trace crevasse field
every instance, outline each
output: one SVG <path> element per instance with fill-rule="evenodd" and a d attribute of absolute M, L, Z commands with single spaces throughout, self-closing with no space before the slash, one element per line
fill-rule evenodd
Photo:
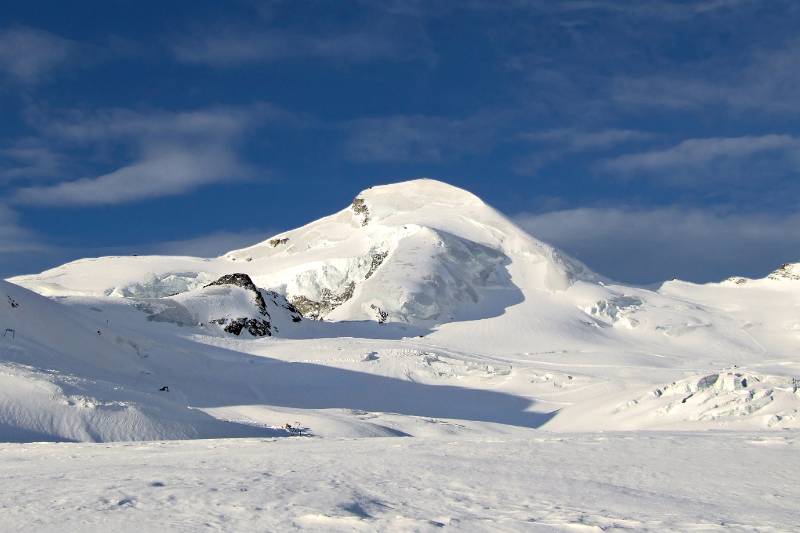
<path fill-rule="evenodd" d="M 469 192 L 427 179 L 365 189 L 343 211 L 217 258 L 142 256 L 83 259 L 37 274 L 0 282 L 0 512 L 0 529 L 11 531 L 242 530 L 516 530 L 792 531 L 800 522 L 800 263 L 780 266 L 764 279 L 733 278 L 704 286 L 673 280 L 651 289 L 618 284 L 532 237 Z"/>

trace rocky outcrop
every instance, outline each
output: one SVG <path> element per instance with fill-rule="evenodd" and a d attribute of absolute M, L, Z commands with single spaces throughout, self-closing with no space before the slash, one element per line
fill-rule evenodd
<path fill-rule="evenodd" d="M 303 316 L 302 312 L 285 298 L 282 294 L 269 290 L 261 290 L 263 296 L 272 303 L 273 306 L 277 308 L 282 309 L 287 313 L 292 322 L 296 323 L 302 321 Z"/>
<path fill-rule="evenodd" d="M 732 283 L 738 285 L 746 284 L 749 281 L 748 278 L 743 277 L 739 276 L 735 276 L 729 278 L 725 280 L 725 282 Z"/>
<path fill-rule="evenodd" d="M 365 275 L 365 279 L 369 279 L 372 275 L 378 268 L 383 262 L 388 255 L 388 252 L 384 251 L 382 252 L 376 251 L 372 251 L 370 255 L 371 257 L 371 263 L 369 269 Z"/>
<path fill-rule="evenodd" d="M 310 297 L 302 294 L 292 297 L 291 302 L 303 316 L 317 320 L 321 319 L 336 308 L 352 298 L 357 285 L 370 278 L 382 264 L 388 255 L 388 251 L 382 251 L 374 249 L 367 254 L 358 259 L 360 266 L 351 272 L 352 277 L 337 289 L 323 288 L 317 297 Z"/>
<path fill-rule="evenodd" d="M 302 314 L 303 316 L 318 320 L 322 318 L 331 311 L 352 297 L 355 289 L 355 282 L 351 282 L 347 284 L 342 292 L 336 293 L 326 288 L 321 291 L 321 297 L 317 300 L 313 300 L 301 295 L 293 297 L 291 302 Z"/>
<path fill-rule="evenodd" d="M 256 337 L 271 336 L 272 334 L 270 323 L 263 319 L 258 319 L 241 317 L 234 319 L 221 318 L 210 321 L 213 323 L 223 326 L 224 331 L 238 336 L 245 328 L 252 336 Z"/>
<path fill-rule="evenodd" d="M 217 280 L 205 286 L 206 287 L 225 285 L 231 285 L 241 287 L 254 293 L 256 305 L 260 313 L 263 315 L 269 316 L 263 296 L 247 274 L 239 273 L 235 273 L 233 274 L 228 274 L 221 277 Z"/>
<path fill-rule="evenodd" d="M 289 239 L 288 237 L 285 237 L 281 238 L 274 238 L 269 240 L 268 243 L 270 246 L 274 248 L 285 244 L 288 243 Z"/>
<path fill-rule="evenodd" d="M 357 196 L 352 202 L 351 207 L 353 211 L 360 220 L 362 226 L 367 226 L 370 220 L 369 215 L 369 210 L 364 199 Z"/>
<path fill-rule="evenodd" d="M 171 297 L 144 299 L 135 302 L 134 307 L 147 314 L 150 321 L 167 322 L 182 326 L 197 327 L 220 326 L 225 332 L 237 335 L 246 332 L 255 337 L 271 336 L 277 334 L 280 329 L 303 320 L 299 310 L 286 300 L 284 296 L 276 292 L 257 288 L 249 276 L 240 272 L 224 276 L 206 286 Z"/>
<path fill-rule="evenodd" d="M 779 281 L 800 281 L 800 263 L 785 263 L 765 277 L 766 280 Z M 762 279 L 758 279 L 756 280 L 740 276 L 735 276 L 725 279 L 722 283 L 728 284 L 741 285 L 752 283 L 753 281 L 759 282 L 764 280 Z"/>
<path fill-rule="evenodd" d="M 254 296 L 255 305 L 259 314 L 266 318 L 241 317 L 235 318 L 224 318 L 212 319 L 210 322 L 223 326 L 224 331 L 236 335 L 240 335 L 243 330 L 247 330 L 251 335 L 256 337 L 271 336 L 272 332 L 270 321 L 270 317 L 264 297 L 248 275 L 243 273 L 236 273 L 223 276 L 217 280 L 205 286 L 206 288 L 214 286 L 223 286 L 227 285 L 239 287 L 252 292 Z"/>
<path fill-rule="evenodd" d="M 800 263 L 786 263 L 768 276 L 769 279 L 778 280 L 789 280 L 796 281 L 800 280 Z"/>

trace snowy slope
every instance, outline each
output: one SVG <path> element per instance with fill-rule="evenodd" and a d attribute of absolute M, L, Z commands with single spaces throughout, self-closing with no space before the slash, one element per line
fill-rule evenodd
<path fill-rule="evenodd" d="M 219 530 L 224 531 L 466 531 L 689 532 L 694 531 L 795 532 L 800 521 L 798 471 L 800 467 L 800 436 L 796 430 L 767 435 L 743 432 L 587 434 L 523 434 L 477 438 L 407 439 L 250 439 L 98 445 L 76 444 L 0 444 L 4 482 L 0 486 L 0 507 L 3 512 L 3 529 L 10 531 L 47 531 L 118 532 Z"/>
<path fill-rule="evenodd" d="M 104 319 L 92 319 L 20 287 L 0 280 L 0 324 L 6 333 L 0 340 L 0 441 L 58 440 L 93 441 L 127 440 L 262 435 L 268 432 L 218 421 L 160 392 L 162 381 L 150 371 L 147 356 L 133 338 L 116 334 Z M 100 309 L 91 305 L 87 313 L 101 315 Z"/>
<path fill-rule="evenodd" d="M 297 420 L 316 436 L 339 437 L 504 433 L 511 426 L 559 431 L 716 428 L 773 430 L 800 426 L 800 395 L 794 386 L 800 375 L 800 283 L 797 265 L 786 265 L 763 280 L 734 279 L 702 286 L 673 280 L 654 291 L 614 283 L 530 236 L 472 194 L 440 182 L 424 179 L 362 190 L 350 206 L 330 216 L 218 258 L 162 257 L 113 257 L 79 260 L 36 275 L 15 277 L 12 281 L 57 301 L 48 300 L 10 284 L 3 285 L 37 310 L 23 322 L 15 344 L 4 339 L 2 362 L 29 365 L 12 369 L 14 383 L 51 380 L 48 368 L 67 373 L 93 403 L 131 402 L 150 421 L 171 420 L 169 427 L 138 431 L 136 424 L 81 418 L 85 433 L 57 428 L 66 414 L 52 415 L 53 423 L 35 425 L 8 414 L 5 435 L 24 430 L 78 441 L 267 433 Z M 30 390 L 6 398 L 7 414 L 30 404 L 51 406 Z M 254 284 L 215 284 L 219 278 L 245 276 Z M 15 325 L 22 315 L 9 306 L 2 320 Z M 71 396 L 42 388 L 41 397 Z M 299 321 L 294 305 L 312 320 Z"/>
<path fill-rule="evenodd" d="M 499 305 L 516 303 L 522 299 L 519 289 L 552 291 L 564 289 L 577 279 L 591 279 L 595 277 L 587 268 L 528 235 L 471 193 L 433 180 L 424 179 L 367 189 L 358 195 L 351 206 L 333 215 L 248 248 L 226 254 L 225 260 L 240 263 L 245 262 L 259 285 L 278 288 L 292 299 L 301 296 L 316 302 L 337 299 L 351 291 L 353 295 L 326 315 L 333 320 L 375 319 L 377 307 L 387 312 L 389 321 L 440 323 L 500 311 Z"/>
<path fill-rule="evenodd" d="M 232 252 L 216 259 L 177 257 L 111 257 L 76 261 L 37 275 L 16 277 L 12 281 L 46 295 L 161 297 L 203 286 L 223 273 L 239 272 L 248 273 L 259 287 L 278 290 L 308 316 L 344 320 L 374 320 L 380 317 L 379 309 L 388 313 L 388 321 L 438 323 L 500 311 L 503 305 L 523 300 L 519 289 L 552 291 L 565 289 L 577 279 L 595 279 L 595 275 L 584 266 L 531 237 L 472 194 L 437 181 L 424 179 L 373 188 L 362 192 L 347 209 L 298 229 L 281 234 L 249 248 Z"/>

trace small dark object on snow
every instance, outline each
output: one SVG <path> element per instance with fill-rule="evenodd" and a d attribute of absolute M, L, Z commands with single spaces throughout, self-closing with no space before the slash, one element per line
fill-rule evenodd
<path fill-rule="evenodd" d="M 373 304 L 370 305 L 371 309 L 375 310 L 377 314 L 378 322 L 379 324 L 383 324 L 387 321 L 389 314 L 388 312 L 383 310 L 379 307 Z"/>
<path fill-rule="evenodd" d="M 159 391 L 165 392 L 169 392 L 169 388 L 168 386 L 164 386 L 160 388 Z"/>
<path fill-rule="evenodd" d="M 302 435 L 303 428 L 301 427 L 299 423 L 295 422 L 295 427 L 288 423 L 284 424 L 284 429 L 290 433 L 290 434 L 297 435 Z"/>
<path fill-rule="evenodd" d="M 15 309 L 21 306 L 20 305 L 20 304 L 10 296 L 7 295 L 8 300 L 11 307 Z"/>
<path fill-rule="evenodd" d="M 97 330 L 97 334 L 100 335 L 101 335 L 101 330 Z"/>
<path fill-rule="evenodd" d="M 11 328 L 6 328 L 4 332 L 3 337 L 5 337 L 10 334 L 11 338 L 14 339 L 15 337 L 15 330 Z"/>

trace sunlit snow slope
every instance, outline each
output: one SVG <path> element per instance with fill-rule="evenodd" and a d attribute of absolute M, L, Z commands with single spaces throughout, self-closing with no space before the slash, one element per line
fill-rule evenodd
<path fill-rule="evenodd" d="M 254 434 L 290 434 L 286 422 L 323 436 L 376 436 L 503 432 L 510 426 L 559 430 L 743 428 L 764 430 L 800 426 L 800 279 L 798 265 L 788 264 L 760 281 L 736 278 L 705 286 L 672 280 L 656 291 L 616 284 L 532 237 L 471 193 L 434 180 L 423 179 L 362 190 L 345 210 L 218 258 L 143 256 L 83 259 L 34 275 L 15 277 L 0 290 L 0 318 L 17 336 L 2 338 L 0 359 L 7 385 L 0 394 L 0 439 L 108 440 Z"/>
<path fill-rule="evenodd" d="M 161 297 L 201 286 L 220 275 L 235 271 L 249 274 L 259 287 L 272 288 L 284 294 L 308 316 L 338 320 L 376 320 L 385 312 L 387 322 L 438 323 L 499 313 L 506 306 L 523 300 L 525 290 L 557 291 L 569 287 L 575 280 L 595 277 L 586 267 L 529 236 L 473 194 L 434 180 L 423 179 L 392 185 L 374 187 L 359 194 L 352 205 L 335 214 L 216 259 L 180 257 L 112 257 L 79 260 L 37 275 L 16 277 L 12 281 L 46 295 Z"/>

